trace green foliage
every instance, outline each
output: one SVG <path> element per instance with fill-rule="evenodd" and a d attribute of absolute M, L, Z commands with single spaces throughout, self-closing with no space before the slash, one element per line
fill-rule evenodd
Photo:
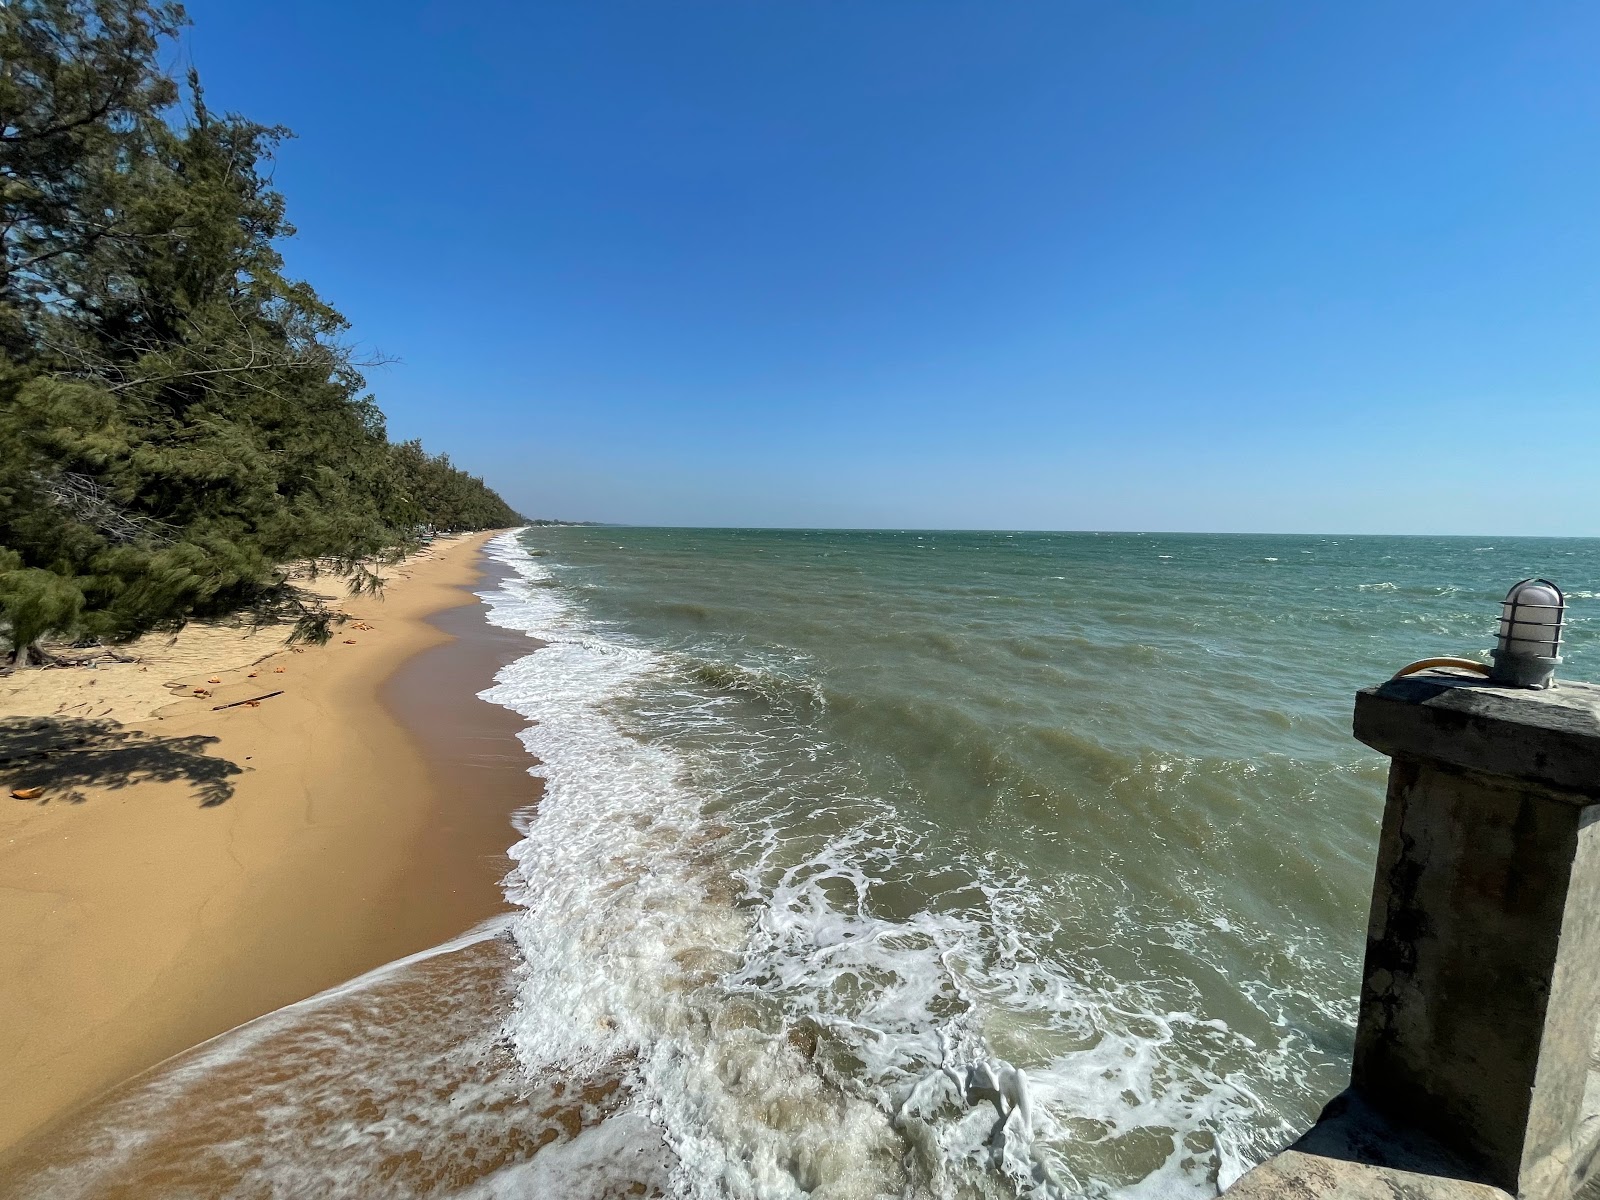
<path fill-rule="evenodd" d="M 75 580 L 48 570 L 21 566 L 21 558 L 13 552 L 0 551 L 0 605 L 12 618 L 12 635 L 19 650 L 19 659 L 25 663 L 27 649 L 49 630 L 69 627 L 76 622 L 85 605 L 85 596 Z"/>
<path fill-rule="evenodd" d="M 320 558 L 367 590 L 381 582 L 362 564 L 431 530 L 464 530 L 515 525 L 519 518 L 489 487 L 413 442 L 394 444 L 342 336 L 346 321 L 305 283 L 285 277 L 277 244 L 294 232 L 264 168 L 287 132 L 209 110 L 195 75 L 182 90 L 160 67 L 159 55 L 186 20 L 180 6 L 146 0 L 14 0 L 0 6 L 0 503 L 0 613 L 18 649 L 50 633 L 121 639 L 283 594 L 285 561 Z"/>

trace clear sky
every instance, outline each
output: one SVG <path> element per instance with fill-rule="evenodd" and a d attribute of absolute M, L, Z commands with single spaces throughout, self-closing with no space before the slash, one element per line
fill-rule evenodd
<path fill-rule="evenodd" d="M 194 23 L 181 54 L 200 68 L 211 104 L 295 129 L 276 170 L 299 230 L 288 261 L 353 320 L 355 340 L 401 359 L 371 376 L 393 432 L 449 451 L 530 515 L 668 524 L 1600 534 L 1600 7 L 1590 2 L 1171 2 L 780 0 L 517 3 L 404 0 L 189 0 Z"/>

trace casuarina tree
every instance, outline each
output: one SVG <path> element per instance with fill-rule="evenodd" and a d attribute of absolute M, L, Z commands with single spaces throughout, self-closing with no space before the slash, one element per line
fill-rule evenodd
<path fill-rule="evenodd" d="M 0 618 L 19 662 L 48 634 L 117 640 L 284 595 L 284 563 L 312 558 L 371 587 L 370 559 L 404 547 L 421 529 L 505 527 L 520 519 L 490 488 L 413 443 L 389 444 L 382 415 L 343 341 L 347 322 L 308 285 L 285 275 L 278 243 L 294 233 L 267 169 L 286 131 L 210 110 L 193 73 L 180 86 L 161 67 L 161 53 L 186 21 L 180 6 L 137 0 L 15 0 L 0 7 L 0 508 Z"/>

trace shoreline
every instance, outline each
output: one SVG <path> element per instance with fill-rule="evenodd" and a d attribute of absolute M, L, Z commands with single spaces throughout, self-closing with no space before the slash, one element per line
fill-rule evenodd
<path fill-rule="evenodd" d="M 141 653 L 141 662 L 10 677 L 0 699 L 0 784 L 46 787 L 39 800 L 0 800 L 0 1070 L 10 1085 L 0 1096 L 0 1153 L 29 1141 L 111 1087 L 204 1040 L 396 959 L 439 945 L 508 907 L 499 889 L 517 811 L 538 801 L 515 715 L 476 699 L 500 665 L 533 649 L 527 638 L 489 625 L 471 588 L 497 567 L 481 554 L 489 532 L 435 544 L 433 552 L 396 564 L 382 599 L 341 597 L 338 605 L 353 618 L 325 647 L 284 648 L 281 629 L 252 636 L 238 628 L 196 627 Z M 218 712 L 212 706 L 282 688 L 281 696 Z"/>
<path fill-rule="evenodd" d="M 470 590 L 496 586 L 508 572 L 485 556 L 481 544 L 474 553 L 477 575 L 463 603 L 436 611 L 424 620 L 446 639 L 416 652 L 376 689 L 376 700 L 395 723 L 404 729 L 425 764 L 436 802 L 433 816 L 415 844 L 415 873 L 431 886 L 393 896 L 394 912 L 402 914 L 415 905 L 419 921 L 438 921 L 445 912 L 457 913 L 453 938 L 495 913 L 513 911 L 499 886 L 512 865 L 507 853 L 519 836 L 512 822 L 517 813 L 538 803 L 544 781 L 527 773 L 535 761 L 516 736 L 528 724 L 514 712 L 478 698 L 503 667 L 544 644 L 522 633 L 488 623 L 486 606 Z"/>

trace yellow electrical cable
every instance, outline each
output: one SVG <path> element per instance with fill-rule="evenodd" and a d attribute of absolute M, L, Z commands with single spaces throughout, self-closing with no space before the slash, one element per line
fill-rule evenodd
<path fill-rule="evenodd" d="M 1467 670 L 1486 677 L 1491 673 L 1488 666 L 1475 660 L 1456 657 L 1434 657 L 1411 663 L 1394 674 L 1391 679 L 1398 679 L 1430 668 L 1446 667 Z"/>

